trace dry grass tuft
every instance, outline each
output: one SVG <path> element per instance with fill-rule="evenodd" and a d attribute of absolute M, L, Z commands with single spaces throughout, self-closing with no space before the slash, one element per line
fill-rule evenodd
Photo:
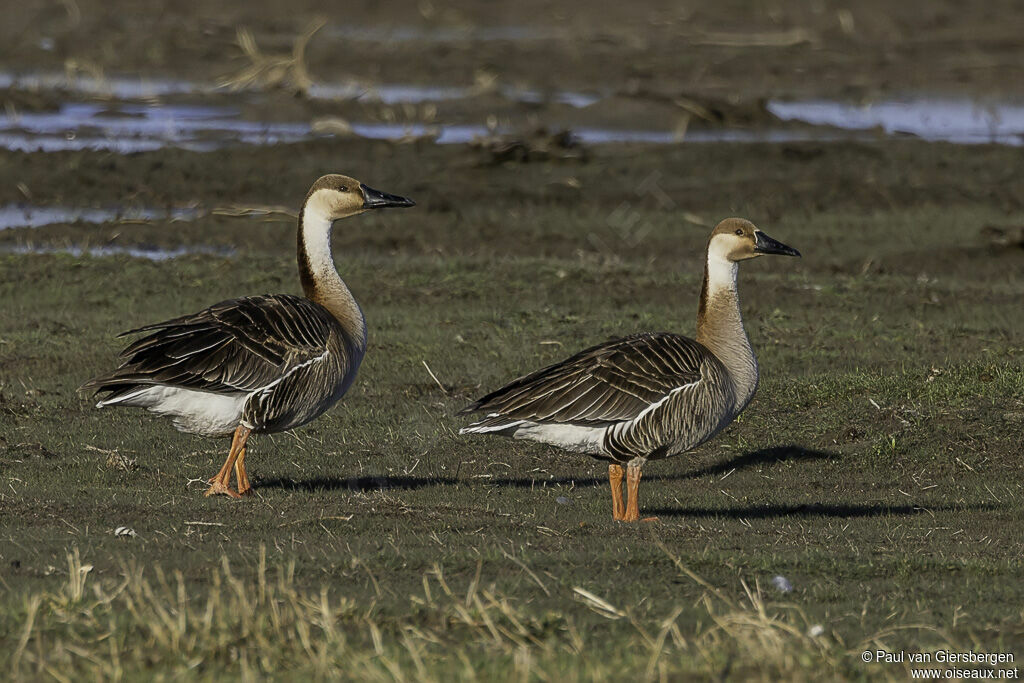
<path fill-rule="evenodd" d="M 51 676 L 59 680 L 116 679 L 157 671 L 170 678 L 216 677 L 228 672 L 247 678 L 289 676 L 366 680 L 539 679 L 611 679 L 640 673 L 646 681 L 684 676 L 706 679 L 733 675 L 747 679 L 828 680 L 855 675 L 858 649 L 848 650 L 837 636 L 812 627 L 799 607 L 768 604 L 757 585 L 734 600 L 686 568 L 660 541 L 656 541 L 679 569 L 705 590 L 697 603 L 673 606 L 661 619 L 638 615 L 635 608 L 617 605 L 579 586 L 566 596 L 566 613 L 535 608 L 531 600 L 501 594 L 481 581 L 481 565 L 465 588 L 454 588 L 438 564 L 422 576 L 422 591 L 410 596 L 402 614 L 385 613 L 374 596 L 349 597 L 325 585 L 315 592 L 297 588 L 293 563 L 270 571 L 262 548 L 251 579 L 242 579 L 223 557 L 204 591 L 188 590 L 182 572 L 167 574 L 157 567 L 148 575 L 137 565 L 123 567 L 118 581 L 94 581 L 92 565 L 83 562 L 77 549 L 67 555 L 68 579 L 57 592 L 30 595 L 18 615 L 0 614 L 0 634 L 7 634 L 13 646 L 0 656 L 0 668 L 16 679 Z M 631 624 L 633 636 L 610 643 L 576 629 L 572 606 L 592 609 L 609 619 Z M 898 666 L 878 674 L 905 675 Z"/>
<path fill-rule="evenodd" d="M 252 33 L 246 27 L 239 27 L 236 33 L 238 46 L 250 63 L 233 76 L 220 81 L 219 85 L 233 91 L 248 89 L 285 89 L 297 94 L 306 95 L 314 83 L 306 67 L 305 56 L 306 49 L 313 36 L 327 23 L 323 18 L 314 20 L 304 32 L 296 38 L 290 54 L 278 55 L 265 54 L 260 50 Z"/>

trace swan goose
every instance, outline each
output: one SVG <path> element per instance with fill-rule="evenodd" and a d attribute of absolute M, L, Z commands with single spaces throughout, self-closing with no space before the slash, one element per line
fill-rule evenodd
<path fill-rule="evenodd" d="M 208 436 L 232 436 L 231 448 L 221 470 L 211 480 L 206 495 L 223 494 L 238 498 L 252 490 L 245 468 L 246 443 L 251 434 L 291 430 L 316 418 L 338 401 L 352 384 L 366 349 L 367 332 L 363 312 L 334 266 L 330 244 L 333 221 L 373 209 L 414 206 L 413 200 L 380 192 L 346 176 L 333 174 L 321 177 L 311 186 L 299 214 L 297 236 L 298 268 L 304 297 L 286 294 L 252 296 L 223 301 L 197 313 L 138 328 L 120 336 L 148 332 L 121 352 L 121 367 L 82 386 L 102 396 L 96 407 L 135 406 L 171 418 L 178 430 Z M 237 491 L 230 489 L 232 466 L 237 478 Z"/>
<path fill-rule="evenodd" d="M 593 346 L 567 359 L 517 379 L 471 404 L 462 413 L 482 412 L 485 416 L 459 433 L 489 433 L 542 442 L 609 461 L 614 520 L 631 521 L 639 520 L 638 487 L 645 462 L 681 454 L 712 438 L 742 412 L 753 397 L 758 383 L 758 365 L 743 325 L 737 289 L 738 262 L 767 254 L 799 256 L 799 252 L 771 238 L 745 219 L 730 218 L 719 223 L 710 235 L 697 317 L 697 340 L 670 333 L 638 334 Z M 627 481 L 628 505 L 623 504 L 622 487 L 623 473 Z"/>

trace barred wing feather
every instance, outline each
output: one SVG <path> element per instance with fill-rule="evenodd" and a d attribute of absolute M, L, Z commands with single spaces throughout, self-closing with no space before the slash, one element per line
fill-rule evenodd
<path fill-rule="evenodd" d="M 611 341 L 589 348 L 561 362 L 515 380 L 466 408 L 463 412 L 484 412 L 486 417 L 472 426 L 493 427 L 525 421 L 535 423 L 555 423 L 598 426 L 632 420 L 640 416 L 681 387 L 701 381 L 703 365 L 714 358 L 706 348 L 692 339 L 668 333 L 636 335 Z"/>
<path fill-rule="evenodd" d="M 143 327 L 123 334 L 150 333 L 129 345 L 122 353 L 123 363 L 115 372 L 91 381 L 82 388 L 109 392 L 112 397 L 123 391 L 131 391 L 133 386 L 158 384 L 222 394 L 249 393 L 266 387 L 315 360 L 326 358 L 332 334 L 341 335 L 340 327 L 327 310 L 305 298 L 288 295 L 264 295 L 224 301 L 195 314 Z"/>

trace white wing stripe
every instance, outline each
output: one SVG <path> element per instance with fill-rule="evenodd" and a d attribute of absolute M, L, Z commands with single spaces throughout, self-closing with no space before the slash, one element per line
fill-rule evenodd
<path fill-rule="evenodd" d="M 266 385 L 251 392 L 250 396 L 268 391 L 289 377 L 296 372 L 312 364 L 326 360 L 330 354 L 329 350 L 325 350 L 320 356 L 301 363 L 291 368 L 280 377 L 274 380 Z"/>
<path fill-rule="evenodd" d="M 700 379 L 690 383 L 674 388 L 662 398 L 651 404 L 640 412 L 632 421 L 635 422 L 641 419 L 647 414 L 656 409 L 676 394 L 685 389 L 698 385 L 704 379 Z"/>

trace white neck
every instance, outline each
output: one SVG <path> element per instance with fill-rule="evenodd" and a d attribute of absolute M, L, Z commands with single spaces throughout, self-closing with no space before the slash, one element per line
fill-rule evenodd
<path fill-rule="evenodd" d="M 738 264 L 709 249 L 697 328 L 697 340 L 715 354 L 727 368 L 734 383 L 737 397 L 737 412 L 743 408 L 754 395 L 758 381 L 758 371 L 757 362 L 745 331 L 741 314 L 737 286 Z"/>
<path fill-rule="evenodd" d="M 720 293 L 730 293 L 734 296 L 737 296 L 738 263 L 730 260 L 709 250 L 707 257 L 708 291 L 708 296 L 714 296 Z"/>
<path fill-rule="evenodd" d="M 307 297 L 325 307 L 339 322 L 355 344 L 361 348 L 366 348 L 366 325 L 362 311 L 349 289 L 339 275 L 334 264 L 331 248 L 331 236 L 333 223 L 326 202 L 315 194 L 306 201 L 299 219 L 298 254 L 300 274 L 304 291 Z"/>

